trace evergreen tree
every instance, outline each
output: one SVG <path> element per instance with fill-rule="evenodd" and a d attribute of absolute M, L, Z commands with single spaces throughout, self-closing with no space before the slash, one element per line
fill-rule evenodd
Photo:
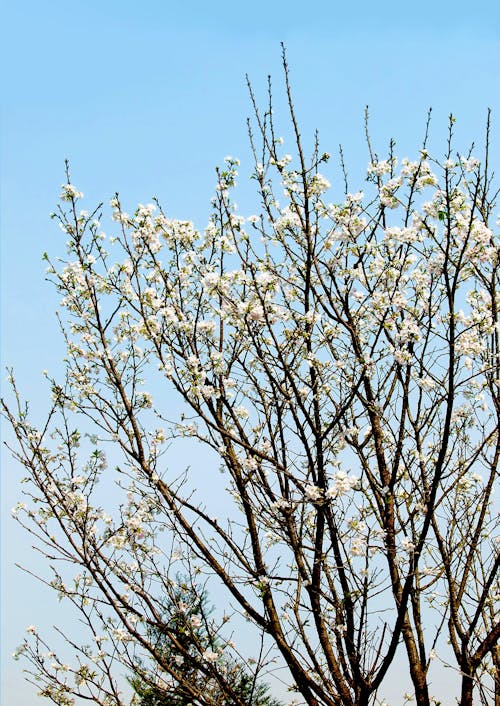
<path fill-rule="evenodd" d="M 271 696 L 268 685 L 256 679 L 245 667 L 243 663 L 223 656 L 225 642 L 214 632 L 211 617 L 214 608 L 209 605 L 207 592 L 180 580 L 166 602 L 163 626 L 152 628 L 150 638 L 164 663 L 171 672 L 159 670 L 156 674 L 147 673 L 138 662 L 136 675 L 130 680 L 141 706 L 192 706 L 205 703 L 207 696 L 212 703 L 230 706 L 236 701 L 251 706 L 280 706 L 280 702 Z"/>

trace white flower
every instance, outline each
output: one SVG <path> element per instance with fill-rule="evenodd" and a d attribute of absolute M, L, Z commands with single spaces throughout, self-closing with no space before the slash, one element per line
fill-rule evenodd
<path fill-rule="evenodd" d="M 327 497 L 335 498 L 348 492 L 355 487 L 359 479 L 353 475 L 348 475 L 345 471 L 339 470 L 336 474 L 334 482 L 328 489 L 326 493 Z"/>
<path fill-rule="evenodd" d="M 60 197 L 64 201 L 70 201 L 78 199 L 83 198 L 83 193 L 77 190 L 75 186 L 71 184 L 61 184 L 62 191 Z"/>
<path fill-rule="evenodd" d="M 189 368 L 196 369 L 200 365 L 200 361 L 198 357 L 193 354 L 187 357 L 186 361 Z"/>
<path fill-rule="evenodd" d="M 409 341 L 420 340 L 421 336 L 420 327 L 419 329 L 418 323 L 415 319 L 407 317 L 403 321 L 400 329 L 398 333 L 398 339 L 405 343 Z"/>
<path fill-rule="evenodd" d="M 351 544 L 350 551 L 351 556 L 364 556 L 366 549 L 366 543 L 360 535 L 354 538 Z"/>
<path fill-rule="evenodd" d="M 317 173 L 312 178 L 309 184 L 309 192 L 312 194 L 319 194 L 323 193 L 329 189 L 331 185 L 329 181 L 321 174 Z"/>
<path fill-rule="evenodd" d="M 27 509 L 27 505 L 23 502 L 19 502 L 12 508 L 12 512 L 11 510 L 13 516 L 16 517 L 18 513 L 22 510 L 26 510 Z"/>
<path fill-rule="evenodd" d="M 264 312 L 263 308 L 259 305 L 255 305 L 257 306 L 252 306 L 252 307 L 249 311 L 249 316 L 251 320 L 256 321 L 263 321 L 264 319 Z"/>
<path fill-rule="evenodd" d="M 195 628 L 201 627 L 202 623 L 202 621 L 200 617 L 196 615 L 192 615 L 190 619 L 191 626 Z"/>
<path fill-rule="evenodd" d="M 368 174 L 374 174 L 378 176 L 382 176 L 385 174 L 390 173 L 391 169 L 391 163 L 387 160 L 382 160 L 377 162 L 371 162 L 368 166 L 367 170 Z"/>
<path fill-rule="evenodd" d="M 271 443 L 268 439 L 264 438 L 260 444 L 260 450 L 266 453 L 271 449 Z"/>
<path fill-rule="evenodd" d="M 30 625 L 26 628 L 26 632 L 33 635 L 36 634 L 36 628 L 34 625 Z"/>
<path fill-rule="evenodd" d="M 144 408 L 151 408 L 153 403 L 152 396 L 149 392 L 143 392 L 139 397 L 139 405 Z"/>
<path fill-rule="evenodd" d="M 411 355 L 408 350 L 403 348 L 395 349 L 393 351 L 394 358 L 398 364 L 403 365 L 411 360 Z"/>
<path fill-rule="evenodd" d="M 465 172 L 470 172 L 474 171 L 474 169 L 478 167 L 480 163 L 476 158 L 470 157 L 472 158 L 467 158 L 463 156 L 461 157 L 460 158 L 460 162 Z"/>
<path fill-rule="evenodd" d="M 435 576 L 437 573 L 436 569 L 431 568 L 433 567 L 423 566 L 422 571 L 422 575 L 427 576 Z"/>
<path fill-rule="evenodd" d="M 210 335 L 214 335 L 216 328 L 216 322 L 213 320 L 206 320 L 198 322 L 197 326 L 199 331 L 205 332 Z"/>
<path fill-rule="evenodd" d="M 201 281 L 203 288 L 210 291 L 216 288 L 220 281 L 220 277 L 217 273 L 213 272 L 207 272 L 203 277 Z"/>
<path fill-rule="evenodd" d="M 166 441 L 166 437 L 165 432 L 162 428 L 160 428 L 156 430 L 153 438 L 152 443 L 157 444 L 162 443 Z"/>
<path fill-rule="evenodd" d="M 418 384 L 423 390 L 428 391 L 433 389 L 436 387 L 436 383 L 431 377 L 427 376 L 422 378 L 418 379 Z"/>
<path fill-rule="evenodd" d="M 113 631 L 113 635 L 115 639 L 119 642 L 126 642 L 131 640 L 131 637 L 128 632 L 122 629 L 114 629 Z"/>
<path fill-rule="evenodd" d="M 350 204 L 357 203 L 361 202 L 364 196 L 364 192 L 363 191 L 359 191 L 353 194 L 349 193 L 346 198 L 346 202 Z"/>
<path fill-rule="evenodd" d="M 406 537 L 405 536 L 401 542 L 401 546 L 404 551 L 409 552 L 413 551 L 415 547 L 415 544 L 408 538 Z"/>
<path fill-rule="evenodd" d="M 322 491 L 319 487 L 312 484 L 308 484 L 305 488 L 305 496 L 306 500 L 309 500 L 313 502 L 316 502 L 322 498 Z"/>
<path fill-rule="evenodd" d="M 242 467 L 249 471 L 253 471 L 257 469 L 258 467 L 258 463 L 256 459 L 252 457 L 248 456 L 242 462 Z"/>
<path fill-rule="evenodd" d="M 205 661 L 211 662 L 215 662 L 216 661 L 218 657 L 217 653 L 214 652 L 209 650 L 207 650 L 203 652 L 202 657 Z"/>

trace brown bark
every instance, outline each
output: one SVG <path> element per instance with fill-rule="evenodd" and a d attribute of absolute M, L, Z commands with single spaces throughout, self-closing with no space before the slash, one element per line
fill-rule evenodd
<path fill-rule="evenodd" d="M 492 655 L 494 671 L 494 702 L 495 706 L 500 706 L 500 646 L 496 645 L 492 650 Z"/>
<path fill-rule="evenodd" d="M 472 675 L 469 673 L 462 672 L 462 681 L 461 694 L 460 699 L 459 706 L 473 706 L 473 690 L 474 684 Z"/>

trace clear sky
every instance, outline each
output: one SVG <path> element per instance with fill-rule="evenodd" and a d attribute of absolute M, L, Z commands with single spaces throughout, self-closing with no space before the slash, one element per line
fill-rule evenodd
<path fill-rule="evenodd" d="M 64 179 L 64 158 L 70 158 L 74 183 L 86 194 L 85 208 L 118 192 L 129 209 L 157 195 L 170 215 L 190 219 L 202 228 L 208 217 L 215 179 L 214 168 L 228 153 L 249 161 L 245 119 L 251 113 L 244 75 L 248 73 L 259 97 L 265 94 L 267 73 L 274 75 L 279 123 L 280 40 L 287 46 L 298 116 L 306 138 L 318 127 L 323 150 L 333 153 L 342 142 L 349 171 L 356 176 L 368 161 L 363 136 L 364 106 L 370 105 L 372 137 L 381 154 L 390 137 L 396 138 L 398 155 L 412 157 L 419 148 L 428 108 L 433 107 L 431 145 L 443 150 L 448 113 L 456 115 L 457 146 L 464 151 L 473 139 L 482 144 L 487 107 L 493 108 L 494 159 L 498 153 L 500 110 L 500 5 L 497 1 L 429 0 L 414 2 L 256 0 L 252 2 L 141 0 L 3 1 L 1 22 L 2 82 L 1 187 L 2 365 L 14 365 L 22 391 L 32 399 L 34 412 L 43 410 L 45 390 L 40 371 L 56 371 L 63 352 L 53 311 L 57 302 L 45 281 L 41 252 L 63 253 L 63 237 L 49 217 Z M 62 610 L 52 597 L 14 567 L 15 562 L 35 564 L 28 540 L 9 520 L 10 509 L 20 498 L 19 471 L 4 453 L 2 467 L 2 706 L 35 706 L 40 702 L 22 680 L 20 665 L 9 658 L 28 624 L 40 622 L 41 607 L 47 624 L 55 623 Z M 243 203 L 251 203 L 248 187 L 243 187 Z"/>

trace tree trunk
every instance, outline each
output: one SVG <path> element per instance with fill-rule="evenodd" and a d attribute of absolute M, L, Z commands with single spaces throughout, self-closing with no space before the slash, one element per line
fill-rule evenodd
<path fill-rule="evenodd" d="M 464 672 L 466 671 L 462 669 L 462 685 L 460 701 L 460 706 L 473 706 L 473 690 L 474 684 L 472 674 Z"/>
<path fill-rule="evenodd" d="M 500 706 L 500 646 L 496 645 L 492 650 L 492 656 L 494 672 L 493 671 L 494 679 L 494 692 L 495 696 L 494 701 L 495 706 Z"/>

